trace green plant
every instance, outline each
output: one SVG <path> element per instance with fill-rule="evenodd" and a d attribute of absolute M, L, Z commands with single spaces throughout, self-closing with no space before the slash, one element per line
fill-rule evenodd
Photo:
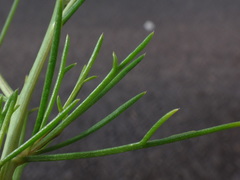
<path fill-rule="evenodd" d="M 53 161 L 97 157 L 124 152 L 166 144 L 208 134 L 240 126 L 240 122 L 235 122 L 195 131 L 191 131 L 173 135 L 165 138 L 154 140 L 150 140 L 153 134 L 159 129 L 162 124 L 178 111 L 178 108 L 170 111 L 157 121 L 143 137 L 140 141 L 126 145 L 93 151 L 58 154 L 45 154 L 71 144 L 82 139 L 98 130 L 110 122 L 136 102 L 146 93 L 144 92 L 139 94 L 132 98 L 93 126 L 82 132 L 77 136 L 56 145 L 51 145 L 55 137 L 59 136 L 64 129 L 95 104 L 101 98 L 138 64 L 143 59 L 145 55 L 139 55 L 153 37 L 153 33 L 146 37 L 143 42 L 122 61 L 119 63 L 117 56 L 113 52 L 113 61 L 112 68 L 106 76 L 92 92 L 83 100 L 77 99 L 78 94 L 85 83 L 96 78 L 96 76 L 89 76 L 89 73 L 96 59 L 101 47 L 103 40 L 103 35 L 101 35 L 87 64 L 83 67 L 75 86 L 64 104 L 58 94 L 64 75 L 76 65 L 74 64 L 67 66 L 66 64 L 70 42 L 70 38 L 66 36 L 65 45 L 62 54 L 60 66 L 55 83 L 53 83 L 53 78 L 55 71 L 56 62 L 60 53 L 59 46 L 62 27 L 74 13 L 82 4 L 85 0 L 69 0 L 71 1 L 56 0 L 56 3 L 52 18 L 41 46 L 30 72 L 26 79 L 23 87 L 21 91 L 17 90 L 13 91 L 0 74 L 0 88 L 3 94 L 0 95 L 0 146 L 2 149 L 2 154 L 0 162 L 0 179 L 20 179 L 21 172 L 26 164 L 35 161 Z M 38 108 L 36 109 L 37 115 L 32 135 L 28 140 L 25 140 L 26 126 L 28 122 L 28 114 L 32 111 L 29 107 L 29 103 L 32 98 L 32 94 L 34 90 L 45 63 L 48 58 L 48 64 L 43 87 L 41 100 Z M 6 22 L 0 35 L 0 46 L 2 44 L 18 4 L 20 0 L 15 0 Z M 54 119 L 49 118 L 55 104 L 58 109 L 58 114 Z"/>

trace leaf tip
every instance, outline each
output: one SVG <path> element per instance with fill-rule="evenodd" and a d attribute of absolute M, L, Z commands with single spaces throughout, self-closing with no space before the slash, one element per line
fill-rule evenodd
<path fill-rule="evenodd" d="M 174 113 L 179 111 L 180 109 L 181 108 L 176 108 L 171 111 L 174 112 Z"/>
<path fill-rule="evenodd" d="M 104 33 L 101 34 L 99 39 L 103 40 L 104 38 Z"/>

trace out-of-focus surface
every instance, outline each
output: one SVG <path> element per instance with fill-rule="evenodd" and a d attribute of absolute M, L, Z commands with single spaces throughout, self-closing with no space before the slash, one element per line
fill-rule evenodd
<path fill-rule="evenodd" d="M 199 1 L 189 0 L 184 1 L 170 0 L 124 0 L 120 1 L 112 0 L 88 0 L 79 10 L 63 29 L 62 37 L 69 33 L 71 40 L 69 63 L 78 62 L 78 66 L 67 75 L 64 86 L 61 92 L 63 97 L 69 93 L 78 75 L 80 67 L 86 63 L 100 34 L 104 31 L 105 37 L 103 47 L 95 66 L 91 72 L 94 75 L 99 75 L 99 79 L 88 83 L 83 90 L 80 98 L 86 96 L 106 74 L 112 65 L 111 55 L 114 50 L 121 60 L 142 41 L 152 29 L 156 32 L 154 38 L 146 49 L 147 55 L 143 62 L 135 69 L 118 85 L 91 110 L 69 127 L 57 141 L 61 141 L 77 134 L 102 118 L 125 101 L 140 92 L 147 90 L 148 94 L 133 107 L 107 126 L 84 140 L 58 152 L 70 152 L 109 147 L 138 141 L 161 115 L 174 108 L 181 108 L 178 113 L 159 129 L 154 139 L 189 130 L 205 128 L 216 125 L 240 120 L 240 87 L 239 83 L 240 71 L 240 1 L 214 0 L 210 1 L 206 0 Z M 52 179 L 65 180 L 86 179 L 109 180 L 143 180 L 147 179 L 156 180 L 203 180 L 210 180 L 214 179 L 223 180 L 240 180 L 240 145 L 239 141 L 240 135 L 239 128 L 207 136 L 159 147 L 106 157 L 59 162 L 41 163 L 33 163 L 27 166 L 23 175 L 24 180 Z M 22 87 L 23 81 L 33 62 L 48 24 L 54 3 L 46 0 L 34 1 L 21 1 L 17 13 L 10 30 L 0 51 L 0 71 L 10 83 L 13 88 Z M 0 4 L 0 23 L 3 24 L 11 1 L 3 0 Z M 40 97 L 41 84 L 39 85 L 35 96 Z M 37 97 L 31 105 L 36 106 L 39 100 Z"/>

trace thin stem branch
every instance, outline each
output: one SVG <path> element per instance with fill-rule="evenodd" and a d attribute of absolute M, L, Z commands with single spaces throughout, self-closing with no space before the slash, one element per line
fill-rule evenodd
<path fill-rule="evenodd" d="M 88 129 L 84 131 L 77 136 L 54 146 L 35 152 L 38 154 L 40 154 L 56 150 L 57 149 L 64 147 L 82 139 L 86 137 L 95 132 L 104 126 L 109 123 L 123 112 L 126 110 L 135 103 L 144 95 L 147 93 L 143 92 L 130 99 L 130 100 L 123 104 L 110 114 L 94 125 Z"/>
<path fill-rule="evenodd" d="M 116 147 L 103 149 L 99 150 L 83 152 L 69 153 L 60 154 L 48 155 L 38 155 L 28 156 L 22 159 L 27 162 L 44 161 L 57 161 L 66 160 L 77 159 L 88 158 L 97 157 L 115 154 L 146 148 L 167 144 L 192 138 L 209 134 L 237 127 L 240 127 L 240 122 L 232 122 L 234 123 L 230 123 L 213 127 L 195 131 L 191 131 L 173 135 L 168 137 L 157 140 L 148 141 L 147 143 L 143 144 L 140 142 L 125 145 Z"/>

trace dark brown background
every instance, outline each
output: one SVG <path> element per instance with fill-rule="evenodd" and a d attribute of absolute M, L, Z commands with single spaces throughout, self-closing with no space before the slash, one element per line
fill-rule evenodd
<path fill-rule="evenodd" d="M 180 107 L 180 111 L 160 129 L 154 137 L 158 138 L 189 130 L 198 129 L 239 120 L 240 116 L 240 87 L 239 83 L 240 71 L 240 15 L 239 11 L 240 1 L 214 0 L 210 1 L 206 0 L 199 1 L 189 0 L 182 1 L 172 0 L 119 0 L 87 0 L 83 6 L 65 26 L 63 32 L 63 37 L 69 32 L 71 39 L 71 49 L 68 63 L 78 62 L 78 66 L 66 76 L 65 84 L 61 93 L 64 98 L 69 93 L 78 75 L 80 68 L 88 59 L 97 39 L 103 31 L 105 35 L 105 40 L 100 54 L 92 73 L 99 76 L 99 80 L 92 81 L 84 88 L 80 97 L 87 95 L 105 75 L 111 67 L 111 54 L 114 50 L 121 60 L 149 33 L 143 27 L 144 21 L 151 20 L 156 25 L 154 38 L 146 50 L 147 55 L 144 61 L 91 110 L 69 127 L 57 141 L 63 140 L 80 132 L 99 120 L 125 101 L 137 93 L 147 90 L 148 94 L 133 107 L 109 125 L 93 135 L 80 142 L 59 152 L 69 152 L 98 149 L 138 141 L 157 119 L 162 115 L 173 108 Z M 54 179 L 63 180 L 67 179 L 128 180 L 143 180 L 147 179 L 156 180 L 203 180 L 227 180 L 238 180 L 240 176 L 240 145 L 239 141 L 240 131 L 236 129 L 160 147 L 105 157 L 70 161 L 43 163 L 33 163 L 27 166 L 23 176 L 23 180 Z M 21 1 L 17 13 L 5 42 L 0 51 L 0 71 L 10 83 L 13 88 L 22 87 L 23 80 L 33 62 L 47 26 L 54 3 L 47 0 L 33 1 Z M 0 4 L 0 25 L 4 22 L 11 1 L 3 0 Z M 32 106 L 36 106 L 39 100 L 41 85 L 39 85 Z"/>

